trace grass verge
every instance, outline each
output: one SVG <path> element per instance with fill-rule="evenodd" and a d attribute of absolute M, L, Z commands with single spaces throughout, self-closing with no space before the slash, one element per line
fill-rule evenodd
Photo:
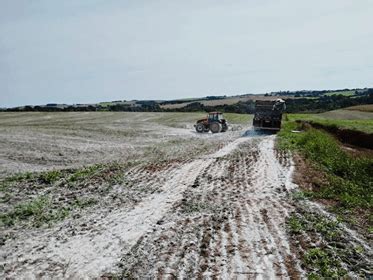
<path fill-rule="evenodd" d="M 298 120 L 311 121 L 315 123 L 318 123 L 325 126 L 333 126 L 338 127 L 342 129 L 349 129 L 359 131 L 366 133 L 373 133 L 373 121 L 370 119 L 339 119 L 340 116 L 332 111 L 322 114 L 287 114 L 284 118 L 291 122 Z M 354 118 L 357 113 L 351 111 L 350 116 L 347 116 L 348 112 L 346 109 L 346 113 L 342 115 L 347 118 L 347 117 Z M 361 116 L 356 116 L 359 117 Z"/>
<path fill-rule="evenodd" d="M 326 132 L 288 119 L 284 124 L 278 135 L 278 148 L 290 150 L 301 156 L 307 166 L 299 175 L 311 188 L 307 187 L 299 196 L 318 200 L 324 203 L 342 221 L 351 225 L 361 233 L 368 237 L 371 235 L 373 227 L 373 158 L 368 155 L 351 155 L 345 151 L 337 140 Z M 327 217 L 323 217 L 314 213 L 306 212 L 300 206 L 296 213 L 287 220 L 290 234 L 294 239 L 297 249 L 302 246 L 301 258 L 310 279 L 338 278 L 346 277 L 348 271 L 352 271 L 363 277 L 367 266 L 364 262 L 363 268 L 359 263 L 361 258 L 360 252 L 361 248 L 352 246 L 347 237 L 343 237 L 339 222 L 332 221 Z M 304 188 L 301 181 L 300 186 Z M 308 237 L 302 240 L 304 236 Z"/>
<path fill-rule="evenodd" d="M 333 137 L 327 133 L 313 128 L 300 128 L 298 123 L 292 122 L 286 122 L 279 134 L 279 148 L 288 149 L 299 152 L 306 158 L 317 165 L 327 177 L 327 182 L 311 195 L 315 197 L 327 199 L 332 199 L 338 202 L 338 206 L 349 209 L 358 207 L 373 210 L 373 158 L 360 156 L 358 157 L 347 154 Z"/>

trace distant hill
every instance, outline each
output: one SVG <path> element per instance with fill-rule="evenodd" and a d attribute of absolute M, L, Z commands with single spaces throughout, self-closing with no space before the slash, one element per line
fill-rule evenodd
<path fill-rule="evenodd" d="M 367 112 L 373 113 L 373 104 L 369 104 L 365 105 L 359 105 L 346 108 L 346 110 L 356 111 Z"/>
<path fill-rule="evenodd" d="M 360 110 L 364 110 L 362 105 L 373 104 L 373 88 L 366 88 L 363 89 L 316 90 L 287 91 L 274 92 L 263 94 L 247 94 L 232 96 L 208 96 L 201 98 L 190 98 L 171 100 L 130 100 L 132 101 L 121 100 L 102 102 L 95 104 L 72 104 L 74 105 L 52 103 L 44 105 L 39 105 L 35 106 L 29 105 L 13 108 L 6 108 L 0 109 L 0 111 L 44 111 L 48 112 L 63 111 L 123 111 L 146 112 L 183 112 L 206 111 L 217 111 L 239 113 L 253 113 L 255 100 L 268 100 L 280 98 L 286 100 L 287 106 L 287 111 L 291 113 L 304 112 L 309 112 L 316 113 L 339 109 L 354 106 L 360 106 Z"/>

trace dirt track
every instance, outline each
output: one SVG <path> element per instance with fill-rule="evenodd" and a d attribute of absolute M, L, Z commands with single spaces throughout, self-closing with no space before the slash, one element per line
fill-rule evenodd
<path fill-rule="evenodd" d="M 104 207 L 93 209 L 80 218 L 67 220 L 49 229 L 18 232 L 12 241 L 7 243 L 2 249 L 3 253 L 1 263 L 4 267 L 4 276 L 17 278 L 37 276 L 52 277 L 96 277 L 109 273 L 119 273 L 125 270 L 125 276 L 140 278 L 157 276 L 163 278 L 167 276 L 190 277 L 215 276 L 225 278 L 247 278 L 253 276 L 260 278 L 286 277 L 300 275 L 301 271 L 291 253 L 285 229 L 285 219 L 292 208 L 287 202 L 288 191 L 293 187 L 290 181 L 292 166 L 288 156 L 274 152 L 274 136 L 239 138 L 212 155 L 168 165 L 159 170 L 154 170 L 147 167 L 136 167 L 127 173 L 128 182 L 134 187 L 129 190 L 119 186 L 115 188 L 119 194 L 125 196 L 130 191 L 147 189 L 146 195 L 135 203 L 125 204 L 120 208 Z"/>
<path fill-rule="evenodd" d="M 291 253 L 285 230 L 285 219 L 292 208 L 287 202 L 287 193 L 294 186 L 290 183 L 291 165 L 286 155 L 277 155 L 277 160 L 273 151 L 274 137 L 246 138 L 237 140 L 242 145 L 235 151 L 221 154 L 204 161 L 203 167 L 193 183 L 186 187 L 182 199 L 174 204 L 171 212 L 160 221 L 154 231 L 142 237 L 122 261 L 126 277 L 144 278 L 156 276 L 160 278 L 171 277 L 193 278 L 216 277 L 223 279 L 272 278 L 298 276 L 302 273 Z"/>

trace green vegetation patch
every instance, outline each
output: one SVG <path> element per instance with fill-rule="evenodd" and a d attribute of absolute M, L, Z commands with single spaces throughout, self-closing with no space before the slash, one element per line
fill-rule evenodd
<path fill-rule="evenodd" d="M 51 170 L 53 171 L 44 172 L 39 175 L 39 180 L 43 181 L 41 182 L 47 184 L 52 184 L 60 179 L 62 176 L 61 172 L 57 170 Z"/>
<path fill-rule="evenodd" d="M 80 185 L 95 184 L 105 183 L 110 185 L 122 183 L 124 179 L 124 171 L 135 164 L 137 163 L 135 162 L 122 163 L 116 162 L 106 164 L 97 164 L 89 166 L 74 170 L 69 170 L 61 182 L 61 184 L 66 184 L 71 187 L 76 187 Z"/>
<path fill-rule="evenodd" d="M 373 133 L 373 120 L 336 120 L 322 119 L 318 119 L 313 121 L 313 122 L 321 124 L 325 126 L 333 127 L 331 126 L 333 126 L 344 129 L 348 129 L 365 132 L 366 133 Z"/>
<path fill-rule="evenodd" d="M 373 209 L 373 158 L 365 157 L 354 157 L 348 154 L 343 150 L 335 139 L 327 133 L 317 129 L 301 127 L 296 122 L 285 122 L 283 128 L 279 134 L 279 147 L 285 149 L 296 150 L 300 152 L 307 158 L 316 163 L 325 173 L 328 179 L 328 183 L 321 187 L 319 191 L 314 193 L 315 197 L 335 200 L 339 202 L 339 206 L 346 208 L 352 208 L 357 207 Z"/>
<path fill-rule="evenodd" d="M 348 270 L 360 277 L 366 277 L 369 270 L 369 265 L 370 253 L 360 245 L 356 245 L 345 232 L 339 221 L 334 221 L 329 217 L 311 210 L 303 206 L 298 206 L 297 212 L 292 214 L 287 220 L 287 227 L 293 243 L 300 257 L 303 267 L 307 273 L 308 279 L 337 279 L 347 276 Z"/>
<path fill-rule="evenodd" d="M 7 226 L 11 226 L 21 221 L 29 221 L 33 227 L 39 227 L 45 224 L 49 224 L 58 221 L 63 220 L 70 213 L 70 209 L 63 207 L 57 209 L 52 207 L 52 198 L 45 196 L 41 196 L 29 202 L 17 204 L 12 210 L 5 213 L 0 214 L 0 220 L 1 224 Z"/>
<path fill-rule="evenodd" d="M 347 90 L 345 91 L 336 91 L 330 92 L 323 94 L 326 96 L 332 96 L 336 95 L 347 96 L 354 96 L 356 94 L 355 90 Z"/>
<path fill-rule="evenodd" d="M 289 121 L 295 121 L 299 120 L 306 121 L 312 121 L 312 122 L 327 126 L 335 126 L 344 129 L 348 129 L 365 132 L 366 133 L 373 133 L 373 114 L 371 119 L 353 119 L 356 117 L 361 117 L 358 112 L 352 112 L 348 115 L 349 111 L 345 110 L 340 115 L 338 111 L 333 112 L 333 111 L 321 114 L 288 114 L 284 117 Z M 364 113 L 365 116 L 368 113 Z M 346 119 L 350 117 L 352 119 Z M 343 119 L 339 119 L 342 117 Z"/>
<path fill-rule="evenodd" d="M 97 165 L 91 166 L 76 170 L 74 173 L 69 176 L 68 176 L 67 180 L 70 182 L 76 182 L 81 181 L 92 178 L 93 176 L 98 175 L 103 172 L 104 165 L 98 164 L 100 165 Z"/>
<path fill-rule="evenodd" d="M 343 269 L 336 254 L 331 250 L 327 250 L 319 248 L 310 248 L 306 253 L 304 257 L 304 261 L 308 267 L 312 268 L 313 272 L 308 275 L 308 279 L 322 279 L 326 278 L 333 279 L 337 279 L 347 275 L 346 269 Z"/>
<path fill-rule="evenodd" d="M 22 181 L 26 180 L 30 180 L 33 176 L 33 174 L 29 172 L 24 173 L 18 174 L 11 176 L 4 178 L 6 179 L 0 180 L 0 192 L 4 192 L 8 190 L 12 185 L 13 184 Z"/>
<path fill-rule="evenodd" d="M 340 221 L 346 222 L 355 226 L 365 234 L 372 228 L 372 221 L 373 197 L 373 158 L 369 155 L 351 155 L 344 150 L 336 139 L 325 131 L 316 129 L 304 122 L 296 122 L 297 119 L 315 120 L 314 116 L 310 115 L 301 116 L 288 115 L 278 136 L 278 144 L 279 148 L 298 152 L 306 159 L 307 167 L 318 171 L 320 178 L 307 178 L 315 187 L 310 190 L 294 193 L 293 199 L 297 208 L 297 213 L 290 216 L 287 220 L 288 231 L 292 237 L 292 242 L 301 259 L 309 279 L 335 279 L 347 277 L 347 271 L 352 271 L 359 277 L 367 277 L 366 272 L 370 270 L 368 260 L 372 257 L 362 247 L 355 244 L 341 226 Z M 321 199 L 329 205 L 329 209 L 338 215 L 338 221 L 324 215 L 307 210 L 302 201 L 307 198 Z M 339 128 L 340 121 L 327 120 L 333 125 Z M 360 213 L 359 217 L 355 217 L 356 213 Z"/>
<path fill-rule="evenodd" d="M 75 209 L 82 209 L 96 204 L 98 201 L 93 198 L 79 198 L 77 197 L 64 203 L 57 203 L 53 197 L 54 196 L 40 196 L 30 201 L 17 204 L 14 208 L 7 212 L 0 214 L 0 225 L 9 227 L 21 222 L 26 222 L 32 227 L 40 227 L 44 225 L 50 225 L 64 219 Z"/>
<path fill-rule="evenodd" d="M 125 176 L 125 171 L 135 163 L 121 163 L 99 164 L 77 169 L 57 170 L 35 173 L 28 173 L 20 174 L 6 178 L 0 181 L 0 201 L 3 212 L 0 215 L 0 226 L 6 227 L 10 227 L 20 223 L 26 226 L 35 227 L 39 227 L 43 225 L 48 225 L 64 219 L 75 209 L 81 209 L 95 205 L 99 201 L 94 197 L 108 195 L 110 189 L 113 185 L 123 183 Z"/>

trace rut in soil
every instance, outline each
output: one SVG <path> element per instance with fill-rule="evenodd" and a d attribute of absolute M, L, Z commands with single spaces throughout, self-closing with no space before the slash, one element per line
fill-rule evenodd
<path fill-rule="evenodd" d="M 125 276 L 139 278 L 154 277 L 162 279 L 168 276 L 187 279 L 196 278 L 246 279 L 252 277 L 270 279 L 282 277 L 300 277 L 302 272 L 290 249 L 285 227 L 285 219 L 293 208 L 288 202 L 288 193 L 294 186 L 290 180 L 292 165 L 290 158 L 286 153 L 274 152 L 274 136 L 253 138 L 244 138 L 238 149 L 220 157 L 216 157 L 203 168 L 192 184 L 186 187 L 181 200 L 172 207 L 172 211 L 162 219 L 152 233 L 145 234 L 122 260 L 122 264 Z"/>
<path fill-rule="evenodd" d="M 292 255 L 285 229 L 285 220 L 292 208 L 288 201 L 288 193 L 293 186 L 290 180 L 292 169 L 291 160 L 287 154 L 274 152 L 274 135 L 263 137 L 245 137 L 237 139 L 214 154 L 194 160 L 171 164 L 159 170 L 152 170 L 142 167 L 136 167 L 126 174 L 133 187 L 129 190 L 122 190 L 118 195 L 131 196 L 130 191 L 142 192 L 144 196 L 129 205 L 125 204 L 120 208 L 100 208 L 76 220 L 70 219 L 50 229 L 25 231 L 15 236 L 13 241 L 2 247 L 3 253 L 0 265 L 5 266 L 1 276 L 18 278 L 23 277 L 56 277 L 60 278 L 97 277 L 109 272 L 119 273 L 123 270 L 126 275 L 141 278 L 154 276 L 162 278 L 168 275 L 188 278 L 199 277 L 246 278 L 250 276 L 264 278 L 299 276 L 302 272 Z"/>

